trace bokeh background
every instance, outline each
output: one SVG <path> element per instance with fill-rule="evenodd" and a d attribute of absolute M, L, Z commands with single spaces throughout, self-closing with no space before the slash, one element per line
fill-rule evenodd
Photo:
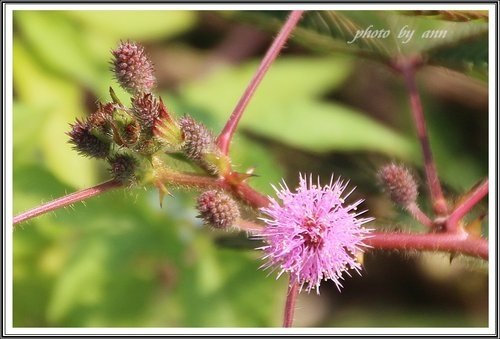
<path fill-rule="evenodd" d="M 272 195 L 271 186 L 284 177 L 291 188 L 298 182 L 298 172 L 318 174 L 326 182 L 333 173 L 349 179 L 357 188 L 351 199 L 363 198 L 377 229 L 424 230 L 385 197 L 375 178 L 378 167 L 392 161 L 408 164 L 420 180 L 420 201 L 424 210 L 430 212 L 420 156 L 403 81 L 375 57 L 423 51 L 439 42 L 417 40 L 404 46 L 391 42 L 362 40 L 350 49 L 344 44 L 355 26 L 399 27 L 407 23 L 416 27 L 450 27 L 464 35 L 449 37 L 444 48 L 427 52 L 434 66 L 424 67 L 418 78 L 433 149 L 444 190 L 452 203 L 488 174 L 488 100 L 485 34 L 486 19 L 447 13 L 414 16 L 402 12 L 308 12 L 293 38 L 269 72 L 246 111 L 231 149 L 232 160 L 240 172 L 253 167 L 258 175 L 250 181 L 253 187 Z M 256 242 L 234 232 L 215 232 L 203 228 L 193 205 L 197 192 L 177 190 L 159 206 L 157 192 L 150 187 L 114 191 L 20 225 L 14 232 L 14 326 L 56 327 L 77 326 L 231 327 L 280 326 L 287 282 L 258 269 L 261 263 Z M 78 156 L 68 143 L 69 123 L 94 111 L 98 101 L 109 101 L 108 88 L 112 86 L 124 103 L 129 96 L 120 89 L 109 70 L 110 50 L 127 38 L 144 44 L 156 67 L 157 91 L 169 108 L 179 116 L 188 113 L 219 132 L 287 14 L 280 12 L 155 11 L 16 11 L 14 15 L 14 113 L 13 211 L 15 215 L 48 200 L 110 179 L 104 163 Z M 365 254 L 363 276 L 348 277 L 340 294 L 331 282 L 323 283 L 320 295 L 300 294 L 296 316 L 296 326 L 337 327 L 393 326 L 397 327 L 488 326 L 488 264 L 476 259 L 439 254 L 371 251 Z M 488 214 L 485 201 L 475 209 L 475 217 Z M 374 57 L 362 58 L 356 49 L 374 52 Z M 487 218 L 482 220 L 483 232 L 487 233 Z"/>

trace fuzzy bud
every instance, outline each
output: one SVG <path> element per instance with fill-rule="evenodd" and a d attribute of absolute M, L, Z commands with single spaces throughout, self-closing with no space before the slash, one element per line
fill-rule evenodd
<path fill-rule="evenodd" d="M 152 127 L 154 126 L 155 122 L 159 116 L 159 103 L 157 99 L 150 93 L 140 94 L 132 99 L 132 105 L 133 113 L 141 123 L 144 130 L 151 131 Z"/>
<path fill-rule="evenodd" d="M 406 207 L 415 202 L 418 195 L 417 185 L 414 178 L 408 169 L 395 164 L 391 164 L 383 167 L 379 170 L 378 177 L 389 193 L 391 200 L 400 205 Z"/>
<path fill-rule="evenodd" d="M 237 203 L 228 195 L 221 191 L 211 190 L 203 193 L 198 197 L 197 204 L 197 208 L 200 213 L 199 217 L 203 219 L 205 224 L 218 229 L 224 229 L 233 225 L 240 216 L 240 214 Z"/>
<path fill-rule="evenodd" d="M 223 156 L 215 144 L 215 139 L 211 132 L 202 124 L 198 122 L 191 117 L 187 115 L 180 119 L 180 129 L 181 127 L 183 141 L 182 150 L 187 157 L 192 160 L 211 174 L 219 174 L 219 169 L 218 160 Z"/>
<path fill-rule="evenodd" d="M 196 121 L 190 116 L 185 116 L 180 119 L 180 125 L 184 141 L 183 150 L 185 154 L 188 158 L 193 160 L 198 161 L 202 159 L 204 153 L 210 151 L 214 144 L 214 138 L 211 132 L 202 124 Z"/>
<path fill-rule="evenodd" d="M 110 167 L 109 171 L 114 178 L 124 184 L 134 184 L 137 180 L 135 173 L 138 167 L 138 162 L 133 156 L 124 154 L 118 154 L 109 159 Z"/>
<path fill-rule="evenodd" d="M 92 131 L 96 129 L 87 121 L 81 121 L 77 119 L 75 124 L 71 125 L 71 131 L 67 133 L 70 138 L 70 142 L 75 146 L 73 148 L 81 154 L 85 156 L 99 158 L 104 158 L 109 155 L 111 143 L 103 138 L 99 137 Z"/>
<path fill-rule="evenodd" d="M 112 51 L 113 58 L 112 63 L 112 69 L 117 80 L 124 89 L 133 94 L 140 92 L 151 92 L 156 80 L 153 74 L 153 65 L 149 58 L 146 54 L 143 47 L 134 42 L 130 42 L 121 42 L 117 49 Z"/>

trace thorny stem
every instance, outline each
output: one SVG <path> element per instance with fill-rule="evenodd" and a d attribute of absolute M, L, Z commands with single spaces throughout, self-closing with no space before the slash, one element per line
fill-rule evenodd
<path fill-rule="evenodd" d="M 122 183 L 115 180 L 110 180 L 92 187 L 81 190 L 59 198 L 42 205 L 36 207 L 18 215 L 13 218 L 13 226 L 24 221 L 31 219 L 43 214 L 50 212 L 77 202 L 85 200 L 115 188 L 122 187 Z"/>
<path fill-rule="evenodd" d="M 439 215 L 446 215 L 448 207 L 442 191 L 435 164 L 433 160 L 422 104 L 416 84 L 415 77 L 415 73 L 419 60 L 417 59 L 403 59 L 405 60 L 400 60 L 394 65 L 397 70 L 401 72 L 404 77 L 406 87 L 408 91 L 413 119 L 416 127 L 418 136 L 421 146 L 424 159 L 424 163 L 427 180 L 433 203 L 434 211 Z"/>
<path fill-rule="evenodd" d="M 488 240 L 471 236 L 464 232 L 458 233 L 445 233 L 412 234 L 398 233 L 374 233 L 371 238 L 365 240 L 366 244 L 377 249 L 427 250 L 432 251 L 456 252 L 488 259 Z M 195 174 L 166 171 L 158 172 L 158 178 L 167 183 L 189 187 L 206 188 L 216 188 L 226 190 L 243 200 L 250 205 L 257 208 L 269 205 L 269 199 L 244 183 L 234 186 L 230 185 L 222 179 Z M 121 183 L 113 180 L 59 198 L 14 217 L 14 225 L 48 212 L 61 208 L 70 204 L 90 198 L 115 188 L 122 187 Z M 486 194 L 488 185 L 486 181 L 472 193 L 470 197 L 451 215 L 457 221 L 476 203 Z M 243 221 L 241 225 L 246 231 L 253 232 L 262 226 L 248 221 Z"/>
<path fill-rule="evenodd" d="M 299 290 L 299 286 L 296 281 L 293 280 L 292 276 L 290 276 L 290 280 L 285 305 L 284 314 L 283 327 L 291 327 L 293 322 L 293 318 L 294 314 L 296 301 Z"/>
<path fill-rule="evenodd" d="M 377 249 L 425 250 L 432 251 L 441 251 L 453 253 L 459 253 L 479 257 L 488 261 L 488 243 L 486 239 L 471 236 L 466 233 L 435 233 L 421 234 L 399 233 L 374 233 L 372 236 L 364 241 L 365 244 Z"/>
<path fill-rule="evenodd" d="M 448 232 L 455 232 L 458 230 L 459 222 L 474 206 L 488 194 L 488 188 L 489 182 L 487 178 L 486 180 L 469 195 L 466 200 L 462 202 L 459 206 L 455 207 L 455 209 L 450 215 L 446 223 L 446 228 Z"/>
<path fill-rule="evenodd" d="M 255 91 L 269 68 L 279 54 L 288 38 L 300 19 L 304 11 L 300 10 L 295 11 L 292 11 L 286 22 L 273 42 L 263 59 L 260 65 L 242 96 L 236 106 L 226 124 L 217 139 L 217 144 L 224 154 L 228 155 L 230 142 L 243 113 Z"/>

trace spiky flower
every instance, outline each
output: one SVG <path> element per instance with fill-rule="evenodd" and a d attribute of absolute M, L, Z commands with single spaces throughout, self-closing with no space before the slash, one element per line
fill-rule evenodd
<path fill-rule="evenodd" d="M 69 142 L 73 144 L 73 148 L 81 154 L 85 156 L 99 158 L 104 158 L 108 156 L 110 151 L 111 142 L 102 137 L 98 137 L 95 132 L 99 130 L 87 121 L 81 121 L 77 119 L 75 123 L 71 125 L 71 131 L 67 133 L 70 138 Z"/>
<path fill-rule="evenodd" d="M 417 185 L 413 176 L 407 168 L 394 164 L 390 164 L 381 168 L 378 173 L 379 179 L 389 193 L 392 201 L 404 207 L 407 207 L 412 204 L 415 203 L 418 195 Z"/>
<path fill-rule="evenodd" d="M 224 229 L 233 225 L 236 220 L 240 217 L 240 214 L 237 203 L 227 194 L 221 191 L 211 190 L 202 193 L 198 198 L 197 203 L 197 208 L 200 213 L 200 218 L 202 218 L 205 224 L 218 229 Z"/>
<path fill-rule="evenodd" d="M 119 46 L 114 50 L 112 52 L 113 57 L 112 64 L 112 69 L 118 81 L 123 88 L 133 94 L 140 92 L 150 93 L 155 84 L 155 78 L 153 74 L 153 65 L 149 58 L 146 54 L 142 46 L 134 42 L 121 42 Z"/>
<path fill-rule="evenodd" d="M 308 179 L 301 175 L 299 186 L 294 193 L 283 183 L 279 189 L 275 188 L 281 203 L 272 198 L 269 206 L 260 210 L 268 216 L 261 219 L 267 224 L 260 235 L 267 244 L 261 248 L 265 253 L 264 257 L 267 261 L 263 266 L 264 268 L 275 267 L 280 271 L 278 277 L 285 272 L 290 273 L 291 283 L 297 283 L 308 292 L 315 288 L 319 294 L 319 287 L 322 280 L 332 280 L 338 288 L 342 287 L 341 281 L 343 273 L 350 275 L 348 270 L 352 269 L 360 273 L 361 265 L 356 259 L 356 254 L 360 252 L 364 245 L 362 241 L 368 237 L 371 230 L 361 226 L 373 218 L 358 218 L 363 212 L 355 212 L 362 199 L 351 204 L 346 204 L 345 199 L 351 192 L 344 195 L 347 184 L 339 179 L 333 183 L 333 175 L 329 185 L 321 186 L 318 179 L 318 184 L 313 184 L 311 175 Z"/>

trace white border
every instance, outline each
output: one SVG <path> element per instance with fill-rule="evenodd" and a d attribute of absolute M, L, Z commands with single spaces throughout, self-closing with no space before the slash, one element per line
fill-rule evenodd
<path fill-rule="evenodd" d="M 496 12 L 494 4 L 437 4 L 327 4 L 276 4 L 268 5 L 246 4 L 156 4 L 147 5 L 141 4 L 74 4 L 4 4 L 5 16 L 5 34 L 4 47 L 6 66 L 5 72 L 6 80 L 5 94 L 6 106 L 6 180 L 6 197 L 12 197 L 12 159 L 12 146 L 13 70 L 12 58 L 13 10 L 171 10 L 289 10 L 296 9 L 319 10 L 331 9 L 340 10 L 426 10 L 438 9 L 459 10 L 487 10 L 489 14 L 489 150 L 489 172 L 490 192 L 496 192 L 495 151 L 495 118 L 496 114 L 495 97 L 497 90 L 495 81 L 497 73 L 495 55 L 497 49 L 495 35 Z M 7 276 L 5 293 L 6 301 L 6 315 L 5 334 L 16 335 L 81 335 L 85 334 L 128 335 L 157 335 L 161 334 L 190 335 L 270 334 L 281 335 L 301 334 L 306 335 L 323 335 L 332 334 L 349 336 L 362 335 L 401 335 L 403 330 L 412 335 L 490 335 L 495 333 L 496 321 L 495 304 L 497 300 L 495 277 L 492 273 L 497 266 L 497 258 L 491 255 L 489 259 L 489 326 L 485 328 L 345 328 L 293 328 L 289 329 L 277 328 L 12 328 L 12 275 L 13 271 L 12 242 L 12 232 L 7 231 L 12 223 L 12 199 L 5 200 L 6 208 L 6 250 L 5 267 Z M 497 225 L 496 214 L 496 194 L 489 194 L 489 239 L 490 253 L 494 253 L 497 232 L 494 226 Z"/>

